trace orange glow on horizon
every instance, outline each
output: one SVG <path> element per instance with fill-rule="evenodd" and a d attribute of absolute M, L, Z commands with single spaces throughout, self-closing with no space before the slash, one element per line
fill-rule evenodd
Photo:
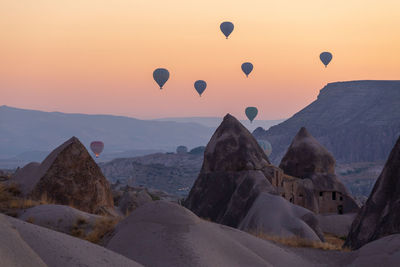
<path fill-rule="evenodd" d="M 52 0 L 1 0 L 0 5 L 0 27 L 2 39 L 0 43 L 0 105 L 6 105 L 52 111 L 125 115 L 144 119 L 151 118 L 187 116 L 223 116 L 228 112 L 243 119 L 245 106 L 258 106 L 259 112 L 257 119 L 270 119 L 287 118 L 314 100 L 322 88 L 329 82 L 365 79 L 399 79 L 400 59 L 400 28 L 400 1 L 355 0 L 343 1 L 308 0 L 304 1 L 285 0 L 281 1 L 192 1 L 85 0 L 81 1 Z M 152 78 L 152 71 L 158 67 L 167 68 L 172 75 L 161 92 Z M 227 41 L 220 31 L 219 24 L 227 19 L 235 24 L 235 29 Z M 321 51 L 333 52 L 333 59 L 326 70 L 318 59 Z M 199 79 L 205 80 L 208 85 L 202 97 L 198 96 L 192 84 Z M 252 62 L 255 68 L 247 80 L 240 68 L 241 64 L 246 61 Z"/>

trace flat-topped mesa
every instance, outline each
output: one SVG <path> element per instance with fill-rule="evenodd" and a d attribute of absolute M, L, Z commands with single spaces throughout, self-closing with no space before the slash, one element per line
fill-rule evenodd
<path fill-rule="evenodd" d="M 317 213 L 342 213 L 357 212 L 359 207 L 343 185 L 335 175 L 335 160 L 331 153 L 323 146 L 309 133 L 305 127 L 302 127 L 296 135 L 293 140 L 282 160 L 279 167 L 283 170 L 284 174 L 276 180 L 279 180 L 274 184 L 279 188 L 283 188 L 280 194 L 293 203 L 307 208 Z"/>
<path fill-rule="evenodd" d="M 385 161 L 397 139 L 400 131 L 400 87 L 400 81 L 351 81 L 345 82 L 328 83 L 320 92 L 317 99 L 285 121 L 266 130 L 258 128 L 253 133 L 257 139 L 265 139 L 270 142 L 274 150 L 269 159 L 275 163 L 280 162 L 291 142 L 293 137 L 303 125 L 334 155 L 337 162 L 345 163 L 360 162 L 372 162 Z"/>
<path fill-rule="evenodd" d="M 86 212 L 99 214 L 112 212 L 114 207 L 110 186 L 100 169 L 78 138 L 73 137 L 64 143 L 51 152 L 41 164 L 35 163 L 30 163 L 16 173 L 12 180 L 20 185 L 21 190 L 24 195 L 36 199 L 45 199 L 56 204 L 69 205 Z"/>
<path fill-rule="evenodd" d="M 269 159 L 261 148 L 256 140 L 252 135 L 236 118 L 227 113 L 222 122 L 213 135 L 206 148 L 204 155 L 204 160 L 201 172 L 222 171 L 260 170 L 266 165 L 270 164 Z"/>
<path fill-rule="evenodd" d="M 344 245 L 353 249 L 357 249 L 370 242 L 388 235 L 396 234 L 400 234 L 400 136 L 391 152 L 382 172 L 377 180 L 371 193 L 367 201 L 358 214 L 352 225 L 348 236 Z"/>

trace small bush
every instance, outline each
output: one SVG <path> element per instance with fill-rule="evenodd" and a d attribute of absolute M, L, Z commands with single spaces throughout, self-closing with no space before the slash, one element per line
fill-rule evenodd
<path fill-rule="evenodd" d="M 93 229 L 84 239 L 93 243 L 98 244 L 100 243 L 104 236 L 114 230 L 115 226 L 118 222 L 118 220 L 113 218 L 101 218 L 96 221 Z"/>
<path fill-rule="evenodd" d="M 85 237 L 85 230 L 87 223 L 87 221 L 83 218 L 78 218 L 72 227 L 71 231 L 71 235 L 76 237 L 83 238 Z"/>

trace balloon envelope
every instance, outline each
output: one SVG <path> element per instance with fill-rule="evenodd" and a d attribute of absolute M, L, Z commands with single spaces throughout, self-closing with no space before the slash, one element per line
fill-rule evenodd
<path fill-rule="evenodd" d="M 229 22 L 223 22 L 222 24 L 221 22 L 220 29 L 225 36 L 227 40 L 228 38 L 228 37 L 232 32 L 234 28 L 234 27 L 233 23 Z"/>
<path fill-rule="evenodd" d="M 327 66 L 330 62 L 331 61 L 333 56 L 332 55 L 330 52 L 322 52 L 320 55 L 320 59 L 325 66 L 326 68 Z"/>
<path fill-rule="evenodd" d="M 197 80 L 194 84 L 194 86 L 196 90 L 199 93 L 200 97 L 206 88 L 207 86 L 207 83 L 205 81 L 201 80 Z"/>
<path fill-rule="evenodd" d="M 272 152 L 272 145 L 266 140 L 261 140 L 259 139 L 257 140 L 260 146 L 264 151 L 267 156 L 270 156 Z"/>
<path fill-rule="evenodd" d="M 258 113 L 258 109 L 255 107 L 248 107 L 245 109 L 245 113 L 247 117 L 250 121 L 251 123 L 257 115 Z"/>
<path fill-rule="evenodd" d="M 92 151 L 95 155 L 97 158 L 103 150 L 104 148 L 104 143 L 100 141 L 93 141 L 92 143 L 91 141 L 90 147 Z"/>
<path fill-rule="evenodd" d="M 253 69 L 253 64 L 249 62 L 246 62 L 242 64 L 241 67 L 242 71 L 246 74 L 247 78 L 248 76 L 252 71 Z"/>
<path fill-rule="evenodd" d="M 161 90 L 163 86 L 168 80 L 170 75 L 168 70 L 163 68 L 157 68 L 153 73 L 153 78 L 159 86 Z"/>

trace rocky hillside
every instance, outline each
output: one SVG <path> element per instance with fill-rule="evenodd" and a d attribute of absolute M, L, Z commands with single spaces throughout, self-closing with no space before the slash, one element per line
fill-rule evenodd
<path fill-rule="evenodd" d="M 281 124 L 272 127 L 266 131 L 260 127 L 252 133 L 256 138 L 267 139 L 272 144 L 273 153 L 269 158 L 275 163 L 279 162 L 297 131 L 302 127 L 306 127 L 313 136 L 333 154 L 337 161 L 341 163 L 358 162 L 373 162 L 386 160 L 389 153 L 400 133 L 400 81 L 352 81 L 331 83 L 324 87 L 315 101 Z"/>
<path fill-rule="evenodd" d="M 140 157 L 116 159 L 106 163 L 99 163 L 102 171 L 109 181 L 114 183 L 118 181 L 123 184 L 134 186 L 141 186 L 153 189 L 162 190 L 171 194 L 183 196 L 187 195 L 195 180 L 201 168 L 203 158 L 203 154 L 193 154 L 187 153 L 183 154 L 167 153 L 158 153 Z"/>

